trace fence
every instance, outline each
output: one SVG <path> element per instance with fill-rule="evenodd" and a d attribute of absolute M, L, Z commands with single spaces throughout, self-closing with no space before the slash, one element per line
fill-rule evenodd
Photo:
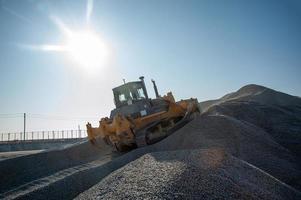
<path fill-rule="evenodd" d="M 0 133 L 0 142 L 17 141 L 24 141 L 24 140 L 28 141 L 37 140 L 47 140 L 64 139 L 68 139 L 83 138 L 87 137 L 87 131 L 85 130 L 62 130 L 58 131 L 41 131 L 25 132 L 24 136 L 24 132 L 4 133 Z"/>

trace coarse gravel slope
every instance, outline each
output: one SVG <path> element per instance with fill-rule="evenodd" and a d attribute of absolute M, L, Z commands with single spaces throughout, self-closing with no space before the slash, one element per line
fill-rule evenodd
<path fill-rule="evenodd" d="M 296 199 L 301 198 L 300 192 L 283 183 L 261 170 L 245 162 L 226 153 L 223 149 L 215 148 L 201 150 L 183 150 L 159 152 L 147 154 L 138 159 L 115 171 L 89 190 L 79 195 L 76 199 L 174 199 Z"/>

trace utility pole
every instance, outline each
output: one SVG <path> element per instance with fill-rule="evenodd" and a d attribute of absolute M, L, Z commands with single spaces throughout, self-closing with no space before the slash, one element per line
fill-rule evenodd
<path fill-rule="evenodd" d="M 24 113 L 24 142 L 25 140 L 25 136 L 26 132 L 25 134 L 26 130 L 26 113 Z"/>
<path fill-rule="evenodd" d="M 81 138 L 81 134 L 80 125 L 78 125 L 78 138 Z"/>

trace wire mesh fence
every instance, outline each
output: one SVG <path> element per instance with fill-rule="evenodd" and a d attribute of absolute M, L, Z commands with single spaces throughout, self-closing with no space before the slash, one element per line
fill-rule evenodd
<path fill-rule="evenodd" d="M 51 131 L 40 131 L 24 132 L 26 133 L 22 132 L 4 133 L 0 133 L 0 141 L 2 142 L 15 141 L 23 141 L 42 140 L 49 140 L 66 139 L 70 139 L 83 138 L 87 137 L 87 131 L 85 130 L 61 130 L 53 131 L 55 130 Z"/>

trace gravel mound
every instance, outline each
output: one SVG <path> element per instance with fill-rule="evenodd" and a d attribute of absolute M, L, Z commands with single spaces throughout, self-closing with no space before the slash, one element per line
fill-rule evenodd
<path fill-rule="evenodd" d="M 301 158 L 301 98 L 273 90 L 259 85 L 252 84 L 243 87 L 237 91 L 226 95 L 219 99 L 200 103 L 200 105 L 203 109 L 203 116 L 221 115 L 226 116 L 242 123 L 248 123 L 253 126 L 263 129 L 272 140 L 277 143 L 279 148 L 286 149 L 286 153 L 290 158 L 286 159 L 281 153 L 282 164 L 278 166 L 283 166 L 283 170 L 271 169 L 276 167 L 271 156 L 268 156 L 268 161 L 259 162 L 266 166 L 258 164 L 258 159 L 255 159 L 256 162 L 246 160 L 249 162 L 263 169 L 272 174 L 272 175 L 301 190 L 301 176 L 300 178 Z M 289 173 L 286 178 L 284 176 L 286 168 L 293 169 L 291 164 L 292 162 L 294 166 L 294 170 L 298 174 L 295 179 L 289 178 L 289 176 L 294 174 Z M 264 146 L 266 142 L 266 138 L 262 138 L 261 134 L 258 134 L 259 138 Z M 272 157 L 278 157 L 278 152 L 271 149 L 269 152 L 274 152 Z M 255 146 L 251 142 L 248 146 Z M 286 160 L 288 161 L 287 167 L 285 166 Z M 276 166 L 280 163 L 276 161 Z M 265 150 L 262 154 L 266 154 Z M 226 125 L 225 128 L 229 128 Z M 255 135 L 252 132 L 251 135 Z"/>
<path fill-rule="evenodd" d="M 262 104 L 256 102 L 240 101 L 227 101 L 210 107 L 206 113 L 203 114 L 210 115 L 225 115 L 230 116 L 239 120 L 248 122 L 262 128 L 276 141 L 280 144 L 288 149 L 298 157 L 300 158 L 301 154 L 301 107 L 290 105 L 292 106 L 282 106 Z"/>
<path fill-rule="evenodd" d="M 175 133 L 164 140 L 154 145 L 155 151 L 163 151 L 189 149 L 197 149 L 220 148 L 226 151 L 232 155 L 250 163 L 255 166 L 265 171 L 280 180 L 296 188 L 300 188 L 301 171 L 299 165 L 297 164 L 298 160 L 285 148 L 279 144 L 266 132 L 262 129 L 247 122 L 244 122 L 228 116 L 214 115 L 204 115 L 197 118 Z"/>
<path fill-rule="evenodd" d="M 281 106 L 297 106 L 301 109 L 301 98 L 287 94 L 262 86 L 254 84 L 244 86 L 235 92 L 230 93 L 224 96 L 219 99 L 206 101 L 200 103 L 200 107 L 201 107 L 203 111 L 207 111 L 207 109 L 214 105 L 215 105 L 228 101 L 241 101 L 256 102 L 260 104 L 276 105 Z"/>
<path fill-rule="evenodd" d="M 112 154 L 112 149 L 103 143 L 100 147 L 96 147 L 92 145 L 88 141 L 84 141 L 84 142 L 59 149 L 40 152 L 40 153 L 13 158 L 0 161 L 0 194 L 8 191 L 24 184 L 40 178 L 48 176 L 58 171 L 75 166 L 76 165 L 80 165 L 94 160 L 99 159 L 108 154 Z"/>
<path fill-rule="evenodd" d="M 255 167 L 228 154 L 224 150 L 217 148 L 203 150 L 193 150 L 171 151 L 151 153 L 147 154 L 112 173 L 96 185 L 80 195 L 75 199 L 296 199 L 301 198 L 301 193 L 281 182 L 264 172 Z"/>
<path fill-rule="evenodd" d="M 238 99 L 248 101 L 253 101 L 258 102 L 262 104 L 276 105 L 280 106 L 284 106 L 301 105 L 301 98 L 280 92 L 266 87 L 253 84 L 249 85 L 248 85 L 241 88 L 236 92 L 228 96 L 227 95 L 227 100 Z"/>

